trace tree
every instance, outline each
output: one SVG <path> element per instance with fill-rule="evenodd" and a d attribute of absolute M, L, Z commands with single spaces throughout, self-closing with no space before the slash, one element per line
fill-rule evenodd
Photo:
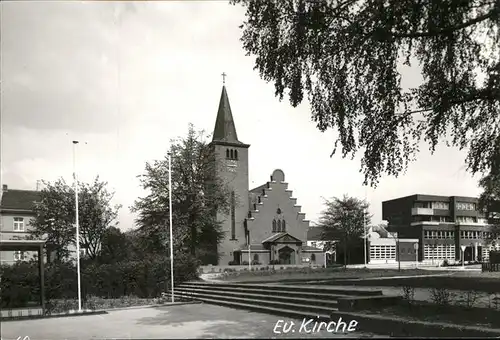
<path fill-rule="evenodd" d="M 114 263 L 126 260 L 133 256 L 133 241 L 131 236 L 130 238 L 128 233 L 124 233 L 118 228 L 114 227 L 110 227 L 103 233 L 99 255 L 100 262 L 105 263 Z"/>
<path fill-rule="evenodd" d="M 170 148 L 172 173 L 172 204 L 174 248 L 178 251 L 188 253 L 206 264 L 210 263 L 216 264 L 218 260 L 217 246 L 223 236 L 220 221 L 217 221 L 217 211 L 228 212 L 229 208 L 230 189 L 216 174 L 216 170 L 219 165 L 212 148 L 206 141 L 202 131 L 197 132 L 190 123 L 187 136 L 173 141 Z M 139 215 L 136 222 L 139 227 L 139 231 L 148 240 L 150 248 L 164 254 L 168 254 L 167 247 L 169 243 L 169 194 L 168 171 L 168 157 L 146 164 L 145 173 L 139 176 L 143 188 L 149 193 L 144 197 L 137 199 L 131 209 Z"/>
<path fill-rule="evenodd" d="M 497 243 L 500 235 L 500 167 L 494 167 L 490 173 L 484 176 L 479 182 L 480 186 L 483 191 L 479 199 L 479 210 L 482 211 L 487 219 L 490 226 L 490 231 L 487 235 L 486 239 L 490 244 Z"/>
<path fill-rule="evenodd" d="M 33 238 L 46 237 L 46 247 L 48 262 L 51 261 L 52 254 L 55 254 L 55 260 L 60 261 L 67 259 L 71 252 L 68 247 L 76 244 L 75 215 L 75 201 L 74 188 L 67 184 L 62 178 L 52 183 L 44 181 L 45 186 L 40 193 L 40 201 L 34 205 L 35 218 L 31 221 L 32 233 Z M 98 176 L 92 184 L 79 182 L 79 209 L 80 245 L 90 259 L 94 259 L 98 255 L 103 235 L 109 227 L 118 225 L 115 221 L 120 206 L 110 206 L 113 195 L 107 189 L 107 183 L 100 181 Z"/>
<path fill-rule="evenodd" d="M 500 2 L 496 0 L 429 0 L 341 0 L 337 1 L 315 0 L 266 1 L 244 0 L 231 0 L 246 7 L 246 20 L 241 27 L 243 47 L 247 54 L 256 56 L 255 66 L 264 80 L 274 82 L 276 95 L 281 100 L 287 91 L 292 106 L 296 107 L 307 97 L 311 105 L 312 117 L 320 131 L 336 128 L 338 136 L 332 156 L 340 142 L 343 158 L 364 148 L 361 166 L 366 182 L 376 185 L 382 173 L 396 176 L 405 170 L 416 154 L 422 135 L 433 153 L 441 138 L 452 136 L 446 144 L 469 150 L 466 162 L 470 171 L 476 173 L 488 171 L 500 149 Z M 407 65 L 420 64 L 424 83 L 415 88 L 403 89 L 401 67 L 402 62 Z"/>
<path fill-rule="evenodd" d="M 337 250 L 343 246 L 344 254 L 344 263 L 346 267 L 350 257 L 350 251 L 349 247 L 354 244 L 364 235 L 364 224 L 369 225 L 371 217 L 368 211 L 369 204 L 362 200 L 344 195 L 344 198 L 334 198 L 330 200 L 325 200 L 326 209 L 322 212 L 319 220 L 319 224 L 323 229 L 322 240 L 338 240 L 336 247 Z"/>

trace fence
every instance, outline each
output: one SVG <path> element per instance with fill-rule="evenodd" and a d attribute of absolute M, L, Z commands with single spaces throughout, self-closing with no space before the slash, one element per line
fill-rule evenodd
<path fill-rule="evenodd" d="M 500 272 L 500 263 L 483 263 L 482 266 L 482 271 L 485 272 Z"/>

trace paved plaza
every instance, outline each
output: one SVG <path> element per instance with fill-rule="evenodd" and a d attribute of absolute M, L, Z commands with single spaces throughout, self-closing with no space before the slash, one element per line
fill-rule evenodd
<path fill-rule="evenodd" d="M 195 338 L 307 338 L 358 337 L 362 336 L 373 337 L 369 334 L 355 332 L 348 334 L 337 334 L 325 331 L 305 333 L 298 331 L 303 320 L 292 320 L 281 317 L 205 304 L 190 304 L 183 305 L 110 311 L 109 314 L 74 317 L 68 317 L 21 321 L 2 322 L 2 340 L 19 339 L 28 336 L 30 340 L 40 340 L 109 339 L 114 338 L 125 339 L 140 338 L 144 339 Z M 297 326 L 287 334 L 275 334 L 273 331 L 279 319 L 289 322 L 294 321 Z M 313 328 L 310 323 L 309 332 Z"/>

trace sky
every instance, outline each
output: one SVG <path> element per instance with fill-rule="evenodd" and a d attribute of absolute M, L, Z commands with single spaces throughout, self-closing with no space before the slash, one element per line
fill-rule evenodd
<path fill-rule="evenodd" d="M 144 172 L 145 162 L 163 158 L 172 138 L 186 135 L 189 123 L 209 133 L 213 131 L 222 85 L 222 71 L 227 74 L 226 85 L 239 139 L 250 145 L 250 188 L 266 183 L 274 169 L 282 169 L 289 186 L 309 220 L 316 222 L 323 209 L 323 199 L 348 195 L 366 199 L 370 203 L 373 223 L 381 223 L 382 201 L 417 193 L 441 195 L 475 196 L 479 194 L 476 179 L 466 172 L 464 151 L 441 146 L 432 156 L 425 144 L 406 173 L 396 177 L 383 176 L 376 189 L 362 187 L 363 177 L 360 171 L 360 157 L 343 159 L 338 155 L 330 157 L 335 139 L 333 130 L 321 133 L 311 120 L 308 102 L 292 109 L 286 98 L 281 103 L 274 95 L 274 85 L 261 79 L 254 68 L 254 57 L 246 56 L 240 40 L 244 11 L 242 7 L 229 5 L 227 1 L 145 2 L 8 2 L 1 2 L 1 156 L 2 183 L 16 189 L 35 189 L 39 179 L 53 181 L 62 176 L 71 183 L 73 170 L 73 140 L 80 140 L 76 155 L 76 165 L 80 181 L 90 181 L 98 174 L 115 192 L 115 203 L 123 206 L 118 216 L 121 228 L 128 229 L 134 226 L 134 215 L 128 210 L 137 197 L 144 195 L 136 176 Z M 418 68 L 402 68 L 405 87 L 418 86 L 421 78 Z"/>

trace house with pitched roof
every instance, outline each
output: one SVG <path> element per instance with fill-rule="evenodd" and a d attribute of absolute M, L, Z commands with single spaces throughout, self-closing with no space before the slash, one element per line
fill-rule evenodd
<path fill-rule="evenodd" d="M 25 239 L 29 235 L 30 225 L 30 220 L 35 217 L 33 209 L 35 203 L 40 199 L 40 195 L 39 191 L 31 190 L 27 190 L 9 189 L 7 185 L 3 185 L 0 200 L 0 239 L 5 240 Z M 28 259 L 35 254 L 35 252 L 11 251 L 1 251 L 0 258 L 1 263 L 11 263 Z"/>
<path fill-rule="evenodd" d="M 265 265 L 269 264 L 298 265 L 310 264 L 323 265 L 324 257 L 323 249 L 307 246 L 307 235 L 309 228 L 309 222 L 285 180 L 285 173 L 279 169 L 273 170 L 269 181 L 253 189 L 249 189 L 249 151 L 250 145 L 242 142 L 238 139 L 236 128 L 228 97 L 226 87 L 223 86 L 218 109 L 212 141 L 210 145 L 215 153 L 217 162 L 222 165 L 217 171 L 217 175 L 231 187 L 231 205 L 229 214 L 218 212 L 217 216 L 222 225 L 225 236 L 218 246 L 219 263 L 213 263 L 220 266 L 245 264 L 249 262 Z"/>

